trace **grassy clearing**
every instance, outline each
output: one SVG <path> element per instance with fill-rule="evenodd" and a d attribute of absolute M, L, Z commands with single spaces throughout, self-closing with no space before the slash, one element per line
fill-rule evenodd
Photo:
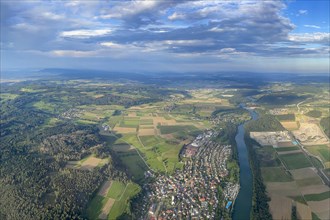
<path fill-rule="evenodd" d="M 47 103 L 43 101 L 41 101 L 34 103 L 33 106 L 34 107 L 41 110 L 50 112 L 54 112 L 55 108 L 55 105 L 50 103 Z"/>
<path fill-rule="evenodd" d="M 36 89 L 25 87 L 27 88 L 21 88 L 20 92 L 21 91 L 22 92 L 33 93 L 44 92 L 48 90 L 44 89 Z"/>
<path fill-rule="evenodd" d="M 290 170 L 294 169 L 298 169 L 307 167 L 311 167 L 312 166 L 308 159 L 307 159 L 303 153 L 291 153 L 293 154 L 289 154 L 279 155 L 280 159 L 284 162 L 285 166 Z"/>
<path fill-rule="evenodd" d="M 19 96 L 20 95 L 8 93 L 0 93 L 0 99 L 4 101 L 11 100 L 12 100 Z"/>
<path fill-rule="evenodd" d="M 330 191 L 328 191 L 323 193 L 317 194 L 312 194 L 304 195 L 305 199 L 308 201 L 320 201 L 330 198 Z"/>
<path fill-rule="evenodd" d="M 263 180 L 267 182 L 289 182 L 293 180 L 291 176 L 285 171 L 283 167 L 264 167 L 262 168 L 261 168 Z"/>
<path fill-rule="evenodd" d="M 60 120 L 57 118 L 50 118 L 45 124 L 46 127 L 51 127 L 56 125 L 56 122 L 57 124 Z"/>
<path fill-rule="evenodd" d="M 98 122 L 87 120 L 79 119 L 75 121 L 79 124 L 86 125 L 94 125 L 98 124 Z"/>

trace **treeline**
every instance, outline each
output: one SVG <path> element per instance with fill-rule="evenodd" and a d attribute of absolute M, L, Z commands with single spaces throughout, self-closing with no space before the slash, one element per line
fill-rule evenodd
<path fill-rule="evenodd" d="M 281 115 L 277 115 L 276 118 L 280 121 L 295 121 L 295 114 L 285 114 Z"/>
<path fill-rule="evenodd" d="M 244 139 L 248 150 L 249 156 L 250 165 L 253 176 L 253 197 L 251 215 L 251 219 L 256 220 L 272 219 L 272 216 L 270 212 L 268 203 L 270 199 L 267 194 L 266 190 L 261 173 L 260 165 L 260 161 L 256 152 L 255 151 L 254 146 L 258 146 L 258 143 L 253 140 L 249 136 L 250 131 L 269 131 L 280 130 L 281 126 L 277 120 L 270 116 L 265 115 L 254 121 L 249 121 L 245 126 L 245 134 Z M 267 125 L 267 120 L 269 120 L 270 125 Z M 261 130 L 266 129 L 268 130 Z"/>
<path fill-rule="evenodd" d="M 322 127 L 326 135 L 330 138 L 330 116 L 327 117 L 323 118 L 322 118 L 320 122 L 320 124 Z"/>
<path fill-rule="evenodd" d="M 258 144 L 253 140 L 246 135 L 245 136 L 245 142 L 248 149 L 249 154 L 249 158 L 251 170 L 253 174 L 253 197 L 251 215 L 251 219 L 256 220 L 272 219 L 272 216 L 269 210 L 269 206 L 268 203 L 271 199 L 268 197 L 261 173 L 260 165 L 260 161 L 253 147 L 253 146 Z"/>
<path fill-rule="evenodd" d="M 318 110 L 312 110 L 308 112 L 307 111 L 306 115 L 311 117 L 318 118 L 322 116 L 322 112 Z"/>
<path fill-rule="evenodd" d="M 281 131 L 285 130 L 283 126 L 281 124 L 274 116 L 270 115 L 261 115 L 257 120 L 251 121 L 245 125 L 246 132 L 258 132 L 277 131 Z"/>

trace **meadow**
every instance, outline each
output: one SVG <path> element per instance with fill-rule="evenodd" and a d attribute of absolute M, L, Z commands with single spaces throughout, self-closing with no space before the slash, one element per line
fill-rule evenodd
<path fill-rule="evenodd" d="M 279 158 L 283 161 L 285 165 L 289 170 L 303 168 L 312 166 L 308 159 L 306 157 L 303 153 L 293 153 L 291 154 L 287 154 L 279 155 Z"/>

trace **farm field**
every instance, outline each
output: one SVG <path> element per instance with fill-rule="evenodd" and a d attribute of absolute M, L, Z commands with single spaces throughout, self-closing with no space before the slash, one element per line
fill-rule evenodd
<path fill-rule="evenodd" d="M 287 169 L 291 170 L 293 169 L 297 169 L 307 167 L 313 166 L 311 164 L 303 153 L 293 153 L 291 154 L 286 154 L 278 156 L 280 157 L 280 158 L 284 163 L 287 168 Z"/>
<path fill-rule="evenodd" d="M 296 121 L 291 121 L 293 122 L 289 121 L 282 121 L 280 122 L 282 126 L 286 129 L 291 131 L 293 130 L 297 130 L 299 127 L 299 123 Z"/>
<path fill-rule="evenodd" d="M 136 184 L 131 182 L 126 183 L 126 184 L 120 181 L 115 180 L 111 181 L 109 180 L 104 183 L 102 187 L 98 193 L 91 201 L 87 209 L 87 214 L 90 219 L 108 219 L 110 220 L 115 219 L 125 212 L 128 208 L 129 204 L 129 200 L 140 191 L 140 187 Z M 104 192 L 108 192 L 105 196 Z M 111 182 L 111 184 L 108 183 Z"/>
<path fill-rule="evenodd" d="M 283 168 L 284 167 L 262 167 L 261 170 L 263 178 L 264 181 L 269 182 L 288 182 L 293 181 L 293 180 L 289 173 L 286 172 Z"/>
<path fill-rule="evenodd" d="M 282 196 L 274 195 L 270 195 L 271 199 L 271 200 L 269 203 L 270 209 L 273 219 L 289 219 L 291 218 L 291 214 L 292 200 L 288 198 Z"/>
<path fill-rule="evenodd" d="M 84 170 L 92 170 L 96 167 L 101 167 L 109 162 L 109 161 L 107 158 L 103 159 L 98 158 L 94 155 L 89 155 L 91 156 L 88 156 L 79 161 L 70 161 L 68 162 L 66 167 L 68 168 L 72 168 Z"/>
<path fill-rule="evenodd" d="M 165 173 L 172 173 L 177 169 L 181 169 L 182 165 L 179 161 L 178 154 L 184 143 L 188 143 L 203 130 L 208 128 L 209 124 L 203 121 L 193 121 L 191 118 L 191 113 L 183 112 L 172 114 L 164 112 L 163 107 L 166 103 L 154 103 L 149 105 L 134 106 L 126 110 L 122 110 L 122 116 L 110 116 L 105 123 L 109 123 L 113 133 L 117 140 L 110 146 L 116 153 L 120 159 L 135 179 L 142 179 L 144 172 L 149 168 L 153 170 Z M 225 99 L 221 99 L 222 103 Z"/>
<path fill-rule="evenodd" d="M 316 146 L 309 146 L 305 147 L 310 153 L 318 157 L 322 162 L 325 166 L 326 168 L 330 168 L 330 147 L 327 145 L 318 145 Z"/>

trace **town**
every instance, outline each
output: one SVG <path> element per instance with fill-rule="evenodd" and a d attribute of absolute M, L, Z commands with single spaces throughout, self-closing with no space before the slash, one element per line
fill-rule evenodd
<path fill-rule="evenodd" d="M 225 209 L 229 212 L 235 200 L 239 190 L 239 183 L 234 183 L 226 182 L 225 178 L 228 174 L 226 163 L 232 152 L 231 145 L 221 145 L 211 139 L 218 134 L 216 132 L 209 130 L 198 136 L 191 144 L 184 146 L 181 155 L 184 162 L 184 166 L 183 170 L 178 170 L 171 176 L 161 175 L 157 176 L 154 182 L 148 183 L 145 187 L 149 201 L 148 215 L 147 219 L 216 219 L 221 217 L 220 208 Z"/>

